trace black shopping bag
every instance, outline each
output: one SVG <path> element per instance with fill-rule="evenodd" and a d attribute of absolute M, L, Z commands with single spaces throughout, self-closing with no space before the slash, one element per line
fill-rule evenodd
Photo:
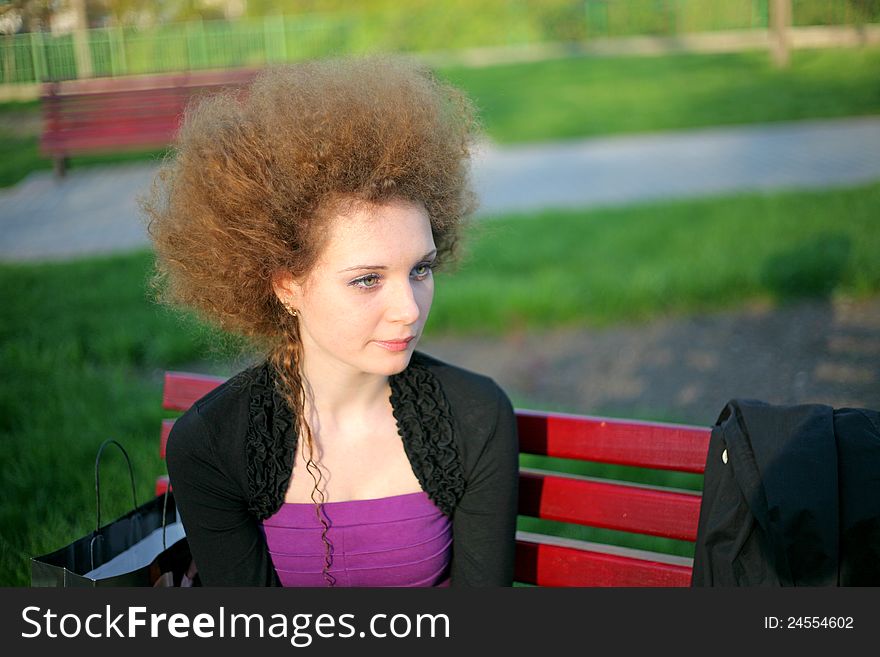
<path fill-rule="evenodd" d="M 116 440 L 106 440 L 99 448 L 95 465 L 95 479 L 97 506 L 96 529 L 89 534 L 51 553 L 31 559 L 31 585 L 35 587 L 164 586 L 190 586 L 195 572 L 185 534 L 170 491 L 142 505 L 137 505 L 133 472 L 127 453 Z M 113 443 L 121 449 L 127 461 L 132 485 L 133 511 L 102 527 L 100 516 L 100 491 L 99 464 L 104 448 Z"/>

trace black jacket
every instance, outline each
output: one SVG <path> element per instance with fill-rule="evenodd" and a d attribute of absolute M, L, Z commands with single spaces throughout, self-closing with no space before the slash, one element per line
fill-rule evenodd
<path fill-rule="evenodd" d="M 774 406 L 759 401 L 733 400 L 726 405 L 713 429 L 709 448 L 696 545 L 692 586 L 844 586 L 880 584 L 880 415 L 877 411 L 847 408 L 837 410 L 825 405 Z"/>
<path fill-rule="evenodd" d="M 166 455 L 170 480 L 202 584 L 253 586 L 280 585 L 259 523 L 280 509 L 289 484 L 297 442 L 291 408 L 276 391 L 273 367 L 266 363 L 240 373 L 195 403 L 174 425 L 168 441 Z M 407 457 L 422 488 L 452 522 L 453 540 L 450 577 L 452 586 L 504 586 L 512 583 L 517 505 L 518 447 L 515 417 L 507 396 L 492 380 L 415 352 L 407 369 L 390 378 L 391 403 Z"/>

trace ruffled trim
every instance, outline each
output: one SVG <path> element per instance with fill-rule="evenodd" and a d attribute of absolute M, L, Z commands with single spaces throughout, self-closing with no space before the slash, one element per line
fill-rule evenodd
<path fill-rule="evenodd" d="M 268 362 L 254 370 L 251 386 L 248 427 L 246 436 L 247 476 L 250 496 L 248 509 L 260 520 L 265 520 L 274 514 L 283 503 L 292 473 L 293 463 L 298 438 L 294 426 L 292 411 L 277 389 L 274 370 Z"/>
<path fill-rule="evenodd" d="M 463 469 L 454 437 L 454 428 L 452 412 L 439 380 L 421 361 L 415 353 L 409 365 L 403 372 L 389 377 L 392 410 L 405 451 L 417 480 L 434 504 L 447 516 L 451 516 L 464 492 L 465 484 Z M 277 390 L 275 372 L 267 361 L 253 371 L 248 425 L 246 437 L 247 474 L 250 497 L 248 509 L 263 521 L 281 509 L 290 481 L 297 442 L 292 410 Z"/>
<path fill-rule="evenodd" d="M 390 401 L 407 457 L 420 484 L 437 507 L 447 516 L 451 516 L 464 492 L 465 484 L 463 470 L 454 438 L 454 429 L 452 413 L 439 380 L 414 354 L 409 366 L 402 373 L 390 377 L 391 395 Z"/>

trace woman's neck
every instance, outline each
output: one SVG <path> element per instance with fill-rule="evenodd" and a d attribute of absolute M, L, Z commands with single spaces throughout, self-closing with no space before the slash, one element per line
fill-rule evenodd
<path fill-rule="evenodd" d="M 304 357 L 302 370 L 304 387 L 306 392 L 306 415 L 313 427 L 316 419 L 321 427 L 342 426 L 348 423 L 362 423 L 370 417 L 387 410 L 390 394 L 389 376 L 356 371 L 342 363 L 328 361 L 318 358 Z"/>

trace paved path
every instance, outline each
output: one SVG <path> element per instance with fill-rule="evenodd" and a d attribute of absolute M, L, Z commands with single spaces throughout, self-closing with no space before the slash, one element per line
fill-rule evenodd
<path fill-rule="evenodd" d="M 855 119 L 814 121 L 607 138 L 486 150 L 474 171 L 485 212 L 528 210 L 544 207 L 576 207 L 623 204 L 667 198 L 688 197 L 762 189 L 843 186 L 880 179 L 880 116 Z"/>
<path fill-rule="evenodd" d="M 474 177 L 483 215 L 558 207 L 585 207 L 622 204 L 668 198 L 689 197 L 761 189 L 846 186 L 880 179 L 880 116 L 850 119 L 813 121 L 605 138 L 519 146 L 485 146 L 478 151 L 474 164 Z M 148 190 L 156 165 L 133 164 L 74 170 L 60 183 L 48 172 L 35 173 L 14 188 L 0 191 L 0 260 L 53 259 L 136 248 L 147 244 L 146 229 L 139 218 L 136 197 Z"/>

